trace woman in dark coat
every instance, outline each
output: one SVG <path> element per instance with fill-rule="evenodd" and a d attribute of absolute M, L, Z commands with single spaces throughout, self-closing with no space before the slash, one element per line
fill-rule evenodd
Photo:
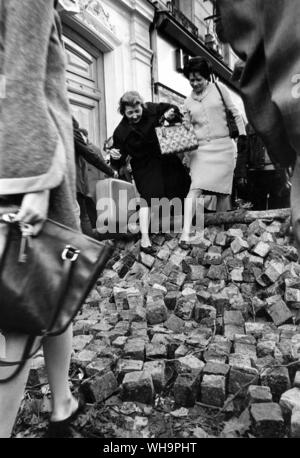
<path fill-rule="evenodd" d="M 137 189 L 143 199 L 140 211 L 141 250 L 147 253 L 154 253 L 149 237 L 149 224 L 151 200 L 165 198 L 172 199 L 176 197 L 184 199 L 189 189 L 190 181 L 188 173 L 177 155 L 167 156 L 162 155 L 155 131 L 155 127 L 159 126 L 162 117 L 168 121 L 174 121 L 179 115 L 179 109 L 174 105 L 163 103 L 144 103 L 139 93 L 133 91 L 124 94 L 120 101 L 119 111 L 124 116 L 114 133 L 114 147 L 111 151 L 111 165 L 119 169 L 125 162 L 127 157 L 131 156 L 131 167 Z"/>

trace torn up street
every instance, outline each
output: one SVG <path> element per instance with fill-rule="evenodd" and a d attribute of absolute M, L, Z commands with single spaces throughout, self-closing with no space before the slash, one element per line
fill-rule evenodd
<path fill-rule="evenodd" d="M 86 402 L 85 410 L 75 423 L 78 437 L 133 438 L 277 437 L 300 437 L 300 268 L 298 264 L 298 255 L 291 236 L 289 209 L 260 212 L 233 212 L 237 216 L 228 222 L 226 214 L 208 215 L 204 235 L 187 251 L 178 247 L 178 238 L 174 235 L 152 235 L 152 242 L 157 248 L 156 256 L 139 253 L 139 242 L 118 242 L 118 248 L 75 321 L 71 378 L 74 390 L 81 393 Z M 38 437 L 43 435 L 50 406 L 49 389 L 45 374 L 44 360 L 41 353 L 34 358 L 26 392 L 14 431 L 15 437 Z"/>

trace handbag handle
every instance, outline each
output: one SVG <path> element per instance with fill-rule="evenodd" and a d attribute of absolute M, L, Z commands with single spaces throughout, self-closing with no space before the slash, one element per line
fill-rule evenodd
<path fill-rule="evenodd" d="M 191 130 L 191 126 L 188 125 L 183 122 L 183 123 L 180 124 L 176 124 L 172 126 L 161 126 L 161 133 L 163 138 L 167 138 L 167 134 L 166 131 L 167 127 L 172 127 L 177 125 L 181 125 L 189 132 Z"/>

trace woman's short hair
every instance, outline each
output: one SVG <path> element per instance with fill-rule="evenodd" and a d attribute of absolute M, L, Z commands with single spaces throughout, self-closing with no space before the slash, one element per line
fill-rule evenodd
<path fill-rule="evenodd" d="M 144 103 L 143 99 L 139 93 L 135 91 L 129 91 L 124 94 L 121 98 L 119 102 L 119 111 L 122 116 L 125 114 L 125 110 L 127 106 L 134 107 L 138 104 L 139 104 L 143 105 Z"/>
<path fill-rule="evenodd" d="M 183 73 L 186 78 L 189 78 L 190 74 L 194 73 L 198 73 L 203 77 L 209 81 L 212 73 L 212 69 L 211 65 L 208 60 L 202 57 L 192 57 L 184 67 Z"/>

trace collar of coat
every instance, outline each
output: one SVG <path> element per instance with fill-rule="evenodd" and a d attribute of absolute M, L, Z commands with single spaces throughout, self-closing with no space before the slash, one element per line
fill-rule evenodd
<path fill-rule="evenodd" d="M 123 118 L 118 126 L 116 130 L 119 137 L 122 141 L 126 141 L 128 137 L 132 132 L 139 133 L 135 128 L 134 125 L 130 124 L 125 116 L 123 116 Z M 151 117 L 151 113 L 146 104 L 145 105 L 143 109 L 143 113 L 142 118 L 140 122 L 146 121 Z M 140 134 L 142 137 L 142 132 Z"/>

